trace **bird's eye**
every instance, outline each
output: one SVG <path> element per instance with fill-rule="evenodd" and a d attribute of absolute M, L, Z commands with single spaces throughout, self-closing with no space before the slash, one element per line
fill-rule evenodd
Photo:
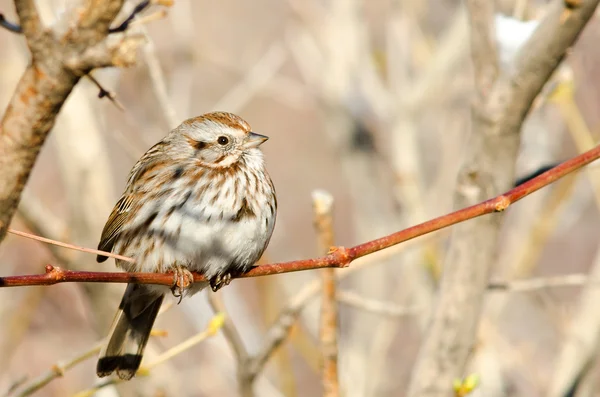
<path fill-rule="evenodd" d="M 227 145 L 225 144 L 229 143 L 229 139 L 225 136 L 219 136 L 217 142 L 221 145 Z"/>

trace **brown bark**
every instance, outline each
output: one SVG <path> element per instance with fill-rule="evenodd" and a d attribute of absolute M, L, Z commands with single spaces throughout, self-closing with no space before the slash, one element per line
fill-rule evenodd
<path fill-rule="evenodd" d="M 65 13 L 66 17 L 52 30 L 43 27 L 34 0 L 16 0 L 15 5 L 21 27 L 31 54 L 31 61 L 24 73 L 0 122 L 0 241 L 3 240 L 33 166 L 62 106 L 79 79 L 96 67 L 128 65 L 133 62 L 136 47 L 140 40 L 136 36 L 108 38 L 109 27 L 123 5 L 123 0 L 90 0 L 88 6 Z"/>

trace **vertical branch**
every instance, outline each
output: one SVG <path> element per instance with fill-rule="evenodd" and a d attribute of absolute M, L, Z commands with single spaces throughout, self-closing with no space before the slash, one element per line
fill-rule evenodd
<path fill-rule="evenodd" d="M 36 42 L 41 34 L 43 33 L 43 25 L 34 0 L 17 0 L 15 3 L 15 7 L 19 18 L 21 31 L 25 36 L 28 45 L 30 49 L 35 48 L 37 44 Z"/>
<path fill-rule="evenodd" d="M 488 91 L 487 85 L 492 78 L 484 71 L 478 71 L 479 103 L 474 106 L 472 115 L 473 129 L 464 163 L 459 174 L 454 201 L 456 207 L 463 207 L 492 196 L 509 188 L 513 182 L 515 162 L 519 147 L 521 126 L 534 100 L 596 9 L 599 0 L 588 0 L 579 2 L 577 7 L 569 10 L 563 1 L 556 1 L 551 5 L 548 13 L 532 36 L 519 52 L 514 69 L 499 76 Z M 483 297 L 496 249 L 501 220 L 500 214 L 461 224 L 454 228 L 450 247 L 446 259 L 436 306 L 432 314 L 431 324 L 416 362 L 407 395 L 411 397 L 440 397 L 450 395 L 453 379 L 461 378 L 476 336 Z M 485 54 L 489 46 L 473 50 L 474 55 Z M 475 67 L 491 68 L 486 62 L 475 60 Z M 472 34 L 485 34 L 474 29 L 481 24 L 472 25 Z"/>
<path fill-rule="evenodd" d="M 64 24 L 72 27 L 63 35 L 45 30 L 40 21 L 40 16 L 33 0 L 16 0 L 15 6 L 33 60 L 25 71 L 0 122 L 0 241 L 3 240 L 33 166 L 63 104 L 81 77 L 96 67 L 101 67 L 118 65 L 125 66 L 133 62 L 137 38 L 121 36 L 121 40 L 105 41 L 108 34 L 108 28 L 121 8 L 124 0 L 113 0 L 95 1 L 85 9 L 73 13 L 65 12 L 72 17 Z"/>
<path fill-rule="evenodd" d="M 337 340 L 337 315 L 338 311 L 336 295 L 336 282 L 335 269 L 331 268 L 321 269 L 323 285 L 320 330 L 320 335 L 322 359 L 322 379 L 324 392 L 323 397 L 334 397 L 339 396 L 337 357 L 338 353 Z M 334 240 L 332 214 L 333 198 L 327 191 L 314 191 L 312 195 L 315 215 L 315 226 L 317 230 L 319 239 L 319 250 L 324 254 L 328 253 L 330 248 L 334 246 Z"/>
<path fill-rule="evenodd" d="M 250 397 L 254 396 L 253 385 L 255 377 L 249 376 L 249 357 L 239 332 L 227 312 L 220 293 L 208 293 L 208 302 L 216 315 L 220 313 L 225 315 L 223 320 L 222 329 L 224 336 L 231 348 L 236 358 L 237 364 L 238 386 L 241 397 Z"/>
<path fill-rule="evenodd" d="M 484 97 L 488 94 L 498 75 L 498 57 L 496 49 L 494 33 L 494 2 L 486 0 L 467 0 L 466 3 L 468 10 L 469 20 L 471 27 L 471 53 L 474 66 L 475 82 L 480 95 Z"/>
<path fill-rule="evenodd" d="M 0 241 L 3 240 L 33 166 L 46 137 L 53 125 L 58 111 L 78 80 L 77 77 L 54 71 L 51 75 L 47 69 L 43 72 L 34 64 L 27 68 L 18 85 L 15 94 L 0 123 L 0 169 L 3 173 L 0 177 Z M 48 78 L 39 78 L 39 73 L 43 73 Z M 52 96 L 43 94 L 52 91 Z"/>

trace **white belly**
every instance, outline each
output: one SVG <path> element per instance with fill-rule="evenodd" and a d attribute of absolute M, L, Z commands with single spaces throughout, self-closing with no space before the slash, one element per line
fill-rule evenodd
<path fill-rule="evenodd" d="M 139 259 L 138 267 L 141 271 L 154 272 L 159 268 L 166 272 L 174 264 L 186 265 L 190 271 L 200 272 L 209 278 L 223 272 L 230 266 L 248 268 L 256 262 L 268 242 L 274 226 L 274 217 L 267 222 L 264 216 L 250 217 L 235 221 L 231 220 L 236 213 L 222 212 L 219 208 L 208 206 L 201 206 L 207 203 L 188 202 L 178 210 L 166 216 L 169 206 L 157 216 L 150 226 L 151 229 L 161 229 L 167 237 L 162 244 L 160 240 L 153 251 L 144 257 Z M 256 208 L 256 214 L 268 215 Z"/>

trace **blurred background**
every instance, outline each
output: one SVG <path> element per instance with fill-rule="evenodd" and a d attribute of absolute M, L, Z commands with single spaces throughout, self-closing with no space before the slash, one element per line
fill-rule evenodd
<path fill-rule="evenodd" d="M 123 105 L 123 112 L 106 98 L 98 99 L 98 88 L 84 78 L 68 99 L 35 167 L 11 227 L 95 249 L 103 226 L 137 158 L 184 119 L 217 109 L 237 113 L 249 122 L 254 130 L 271 138 L 262 148 L 277 191 L 279 208 L 276 228 L 264 262 L 277 262 L 319 256 L 311 193 L 322 188 L 333 194 L 336 245 L 353 246 L 451 211 L 455 178 L 469 137 L 473 97 L 468 20 L 462 2 L 451 0 L 269 0 L 175 1 L 166 17 L 133 27 L 128 32 L 148 35 L 135 68 L 98 70 L 92 74 Z M 337 271 L 340 278 L 339 359 L 340 382 L 344 396 L 403 396 L 434 299 L 449 232 L 443 231 Z M 593 397 L 600 373 L 595 360 L 600 313 L 595 306 L 598 291 L 591 285 L 545 288 L 528 291 L 490 291 L 467 373 L 478 373 L 482 382 L 473 396 L 558 396 L 573 377 L 585 378 L 584 395 Z M 0 289 L 0 395 L 89 349 L 106 334 L 125 285 L 64 284 L 50 287 Z M 600 274 L 598 254 L 600 189 L 594 163 L 585 171 L 569 176 L 513 205 L 505 214 L 500 249 L 493 261 L 493 279 L 502 281 L 573 274 Z M 256 396 L 320 396 L 318 333 L 319 295 L 300 296 L 319 276 L 318 270 L 252 279 L 235 280 L 220 296 L 250 355 L 262 349 L 269 328 L 284 309 L 301 300 L 299 317 L 283 347 L 273 354 L 254 386 Z M 565 64 L 539 97 L 523 129 L 518 177 L 578 154 L 594 145 L 600 132 L 599 20 L 591 20 Z M 124 385 L 102 389 L 97 396 L 238 396 L 237 361 L 221 332 Z M 96 263 L 95 256 L 61 249 L 10 235 L 0 247 L 1 275 L 41 273 L 47 263 L 71 269 L 115 271 L 114 262 Z M 168 333 L 150 339 L 146 361 L 206 328 L 214 314 L 203 292 L 160 315 L 155 327 Z M 496 10 L 512 20 L 496 20 L 503 68 L 509 68 L 511 55 L 533 27 L 518 22 L 542 17 L 548 3 L 534 0 L 497 0 Z M 4 109 L 29 59 L 24 38 L 0 29 L 0 109 Z M 96 384 L 94 355 L 36 393 L 41 396 L 70 396 Z M 51 0 L 37 2 L 45 21 L 50 25 L 73 1 Z M 12 1 L 0 0 L 0 10 L 9 20 L 17 21 Z M 138 3 L 129 0 L 124 16 Z M 153 6 L 142 15 L 151 15 L 160 8 Z"/>

